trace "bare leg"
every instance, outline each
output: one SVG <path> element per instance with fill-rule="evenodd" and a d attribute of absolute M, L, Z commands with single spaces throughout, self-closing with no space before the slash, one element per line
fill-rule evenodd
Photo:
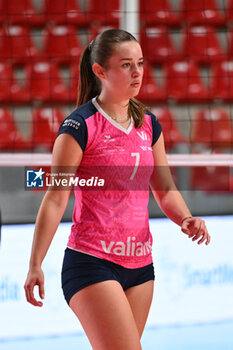
<path fill-rule="evenodd" d="M 153 294 L 154 285 L 154 281 L 150 281 L 128 289 L 125 292 L 132 310 L 136 324 L 138 329 L 139 335 L 141 337 L 144 329 L 149 312 L 152 300 Z"/>
<path fill-rule="evenodd" d="M 126 296 L 120 284 L 116 281 L 111 280 L 95 284 L 82 289 L 73 296 L 70 301 L 70 307 L 79 319 L 88 338 L 94 350 L 141 350 L 140 338 L 131 308 Z"/>

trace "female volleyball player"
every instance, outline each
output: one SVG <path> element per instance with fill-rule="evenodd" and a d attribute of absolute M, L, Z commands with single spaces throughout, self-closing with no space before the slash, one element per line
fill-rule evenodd
<path fill-rule="evenodd" d="M 122 30 L 107 30 L 99 35 L 85 50 L 81 59 L 78 101 L 78 107 L 61 125 L 53 150 L 52 165 L 57 167 L 72 166 L 78 171 L 83 166 L 90 171 L 93 165 L 115 167 L 115 171 L 118 175 L 112 177 L 112 190 L 106 192 L 98 189 L 86 191 L 75 190 L 76 199 L 73 216 L 73 225 L 65 253 L 62 272 L 62 283 L 64 295 L 67 302 L 82 324 L 94 350 L 136 350 L 141 349 L 140 339 L 147 319 L 152 299 L 154 280 L 154 272 L 151 253 L 152 237 L 150 232 L 147 207 L 149 182 L 156 200 L 167 216 L 177 224 L 181 226 L 181 230 L 194 241 L 209 244 L 210 238 L 203 220 L 199 218 L 193 218 L 180 194 L 176 189 L 168 168 L 161 127 L 155 116 L 145 109 L 143 105 L 133 98 L 138 94 L 142 82 L 143 72 L 143 56 L 140 45 L 132 35 Z M 39 285 L 39 296 L 44 299 L 44 278 L 41 265 L 66 207 L 70 190 L 57 191 L 53 189 L 46 192 L 37 217 L 29 269 L 25 287 L 27 301 L 36 306 L 43 306 L 42 302 L 35 299 L 33 292 L 35 285 Z M 124 187 L 124 180 L 128 187 L 130 181 L 140 182 L 142 175 L 140 166 L 147 170 L 143 174 L 143 181 L 147 180 L 147 185 L 139 190 Z M 126 164 L 128 170 L 118 184 L 121 171 Z"/>

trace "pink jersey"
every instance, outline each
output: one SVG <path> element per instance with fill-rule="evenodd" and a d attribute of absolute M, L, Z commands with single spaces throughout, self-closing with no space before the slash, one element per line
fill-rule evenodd
<path fill-rule="evenodd" d="M 76 139 L 83 151 L 83 157 L 76 175 L 78 179 L 86 182 L 84 188 L 81 182 L 75 187 L 75 205 L 73 215 L 73 223 L 67 246 L 72 249 L 114 262 L 127 268 L 138 268 L 150 264 L 152 260 L 152 236 L 149 229 L 148 203 L 149 199 L 149 182 L 153 167 L 152 147 L 159 138 L 161 131 L 161 127 L 155 116 L 148 111 L 145 115 L 145 120 L 141 128 L 136 129 L 133 120 L 127 130 L 122 127 L 103 111 L 95 99 L 78 108 L 68 117 L 64 121 L 60 128 L 59 133 L 68 133 Z"/>

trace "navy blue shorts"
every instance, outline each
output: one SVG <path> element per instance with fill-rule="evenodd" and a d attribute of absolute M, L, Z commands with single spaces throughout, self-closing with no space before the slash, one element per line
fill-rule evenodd
<path fill-rule="evenodd" d="M 62 268 L 62 287 L 65 299 L 69 305 L 71 297 L 80 290 L 90 285 L 108 280 L 115 280 L 119 282 L 124 290 L 129 288 L 155 279 L 153 263 L 141 268 L 131 269 L 121 266 L 112 262 L 66 248 Z"/>

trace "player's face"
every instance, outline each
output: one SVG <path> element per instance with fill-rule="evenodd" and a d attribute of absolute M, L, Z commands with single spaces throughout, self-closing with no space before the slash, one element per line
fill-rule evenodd
<path fill-rule="evenodd" d="M 113 93 L 120 98 L 125 99 L 131 98 L 136 96 L 139 92 L 141 86 L 143 74 L 143 57 L 141 48 L 139 44 L 135 41 L 128 41 L 116 45 L 113 54 L 108 61 L 107 67 L 105 70 L 105 78 L 106 79 L 102 80 L 103 86 L 109 92 Z"/>

